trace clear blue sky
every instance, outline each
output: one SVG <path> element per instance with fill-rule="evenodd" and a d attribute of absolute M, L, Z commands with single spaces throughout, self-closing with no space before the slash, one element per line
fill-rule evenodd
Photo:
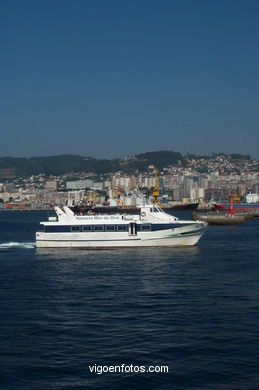
<path fill-rule="evenodd" d="M 259 1 L 253 0 L 38 0 L 2 0 L 0 4 L 0 127 L 1 133 L 0 156 L 25 156 L 54 155 L 68 153 L 107 158 L 119 157 L 155 150 L 172 150 L 184 153 L 208 154 L 215 152 L 250 154 L 259 159 L 259 86 L 258 82 L 259 60 Z"/>

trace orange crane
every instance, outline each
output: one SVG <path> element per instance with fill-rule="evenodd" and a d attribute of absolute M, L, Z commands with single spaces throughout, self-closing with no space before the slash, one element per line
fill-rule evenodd
<path fill-rule="evenodd" d="M 87 192 L 84 194 L 83 201 L 87 203 L 87 205 L 91 205 L 92 206 L 96 205 L 98 197 L 97 193 L 92 191 L 88 192 Z"/>
<path fill-rule="evenodd" d="M 230 196 L 234 197 L 233 198 L 233 201 L 236 202 L 240 202 L 241 198 L 241 196 L 235 194 Z"/>
<path fill-rule="evenodd" d="M 124 192 L 122 188 L 118 186 L 112 186 L 111 189 L 112 189 L 112 193 L 115 192 L 117 196 L 117 203 L 119 207 L 123 207 L 124 205 L 124 203 L 121 197 L 121 196 L 123 193 Z M 114 199 L 113 195 L 112 198 L 113 199 Z"/>
<path fill-rule="evenodd" d="M 154 176 L 154 190 L 152 194 L 153 197 L 152 200 L 154 203 L 160 205 L 160 199 L 159 201 L 160 194 L 159 190 L 158 177 L 158 171 L 156 167 L 153 168 Z"/>

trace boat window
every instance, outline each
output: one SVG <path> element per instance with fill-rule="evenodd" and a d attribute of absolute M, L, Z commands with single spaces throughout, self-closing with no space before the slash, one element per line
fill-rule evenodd
<path fill-rule="evenodd" d="M 150 208 L 150 212 L 152 213 L 153 212 L 153 208 Z"/>
<path fill-rule="evenodd" d="M 125 225 L 118 225 L 117 228 L 118 231 L 127 231 L 127 226 Z"/>
<path fill-rule="evenodd" d="M 115 226 L 113 225 L 107 225 L 105 228 L 106 231 L 115 231 Z"/>
<path fill-rule="evenodd" d="M 154 212 L 159 212 L 159 209 L 156 207 L 154 207 Z"/>
<path fill-rule="evenodd" d="M 142 231 L 150 231 L 151 229 L 151 225 L 142 225 L 141 228 Z"/>
<path fill-rule="evenodd" d="M 92 231 L 92 226 L 88 225 L 86 226 L 82 226 L 82 230 L 85 231 Z"/>
<path fill-rule="evenodd" d="M 94 227 L 94 231 L 103 231 L 104 230 L 104 226 L 102 225 L 95 225 Z"/>
<path fill-rule="evenodd" d="M 71 229 L 71 231 L 80 231 L 80 227 L 78 226 L 72 226 Z"/>
<path fill-rule="evenodd" d="M 49 232 L 54 231 L 56 231 L 56 226 L 45 226 L 45 231 Z"/>

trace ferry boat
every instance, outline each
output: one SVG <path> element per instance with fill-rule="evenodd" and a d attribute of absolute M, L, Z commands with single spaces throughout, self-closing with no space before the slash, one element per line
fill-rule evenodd
<path fill-rule="evenodd" d="M 96 211 L 94 208 L 89 210 L 87 214 L 80 215 L 72 211 L 69 207 L 65 206 L 63 208 L 55 207 L 57 217 L 50 217 L 48 221 L 41 223 L 43 230 L 36 233 L 36 246 L 39 248 L 66 248 L 91 249 L 157 247 L 191 246 L 196 245 L 206 229 L 207 223 L 203 221 L 197 221 L 181 220 L 164 212 L 158 205 L 151 204 L 139 207 L 139 214 L 129 214 L 119 211 L 109 211 L 108 207 L 104 212 Z"/>

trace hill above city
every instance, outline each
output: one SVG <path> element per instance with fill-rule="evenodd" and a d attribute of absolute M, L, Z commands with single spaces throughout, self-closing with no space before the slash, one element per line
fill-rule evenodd
<path fill-rule="evenodd" d="M 85 157 L 77 155 L 65 155 L 42 157 L 21 158 L 9 157 L 4 157 L 0 158 L 0 178 L 13 178 L 39 174 L 54 175 L 68 174 L 78 172 L 88 171 L 97 174 L 102 174 L 120 171 L 127 173 L 143 172 L 147 170 L 150 165 L 154 165 L 160 170 L 165 167 L 174 166 L 187 166 L 190 159 L 214 159 L 217 155 L 227 156 L 222 154 L 207 156 L 188 155 L 184 157 L 181 153 L 172 151 L 156 151 L 143 153 L 121 159 L 100 159 L 89 157 Z M 250 156 L 237 154 L 228 155 L 229 159 L 240 160 L 250 160 Z"/>

